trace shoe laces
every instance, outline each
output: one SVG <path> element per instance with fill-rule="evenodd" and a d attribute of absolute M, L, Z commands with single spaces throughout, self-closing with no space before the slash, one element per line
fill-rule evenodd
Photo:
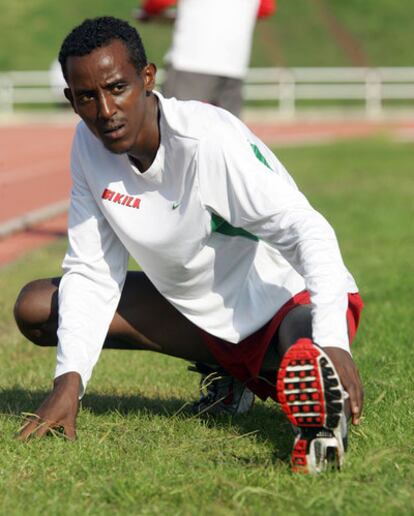
<path fill-rule="evenodd" d="M 196 363 L 188 367 L 188 371 L 196 372 L 201 375 L 199 388 L 200 390 L 200 398 L 198 402 L 202 404 L 207 403 L 210 409 L 211 408 L 225 401 L 228 396 L 232 394 L 233 386 L 233 378 L 229 375 L 221 368 L 215 368 L 203 363 Z"/>

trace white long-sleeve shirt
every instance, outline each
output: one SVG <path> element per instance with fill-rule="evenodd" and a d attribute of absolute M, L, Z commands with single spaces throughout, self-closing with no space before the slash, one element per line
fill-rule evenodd
<path fill-rule="evenodd" d="M 126 155 L 111 154 L 81 121 L 77 128 L 72 151 L 73 186 L 69 219 L 69 248 L 63 263 L 64 273 L 59 292 L 59 339 L 56 376 L 72 371 L 79 372 L 85 388 L 97 360 L 120 297 L 127 270 L 128 254 L 132 255 L 161 294 L 186 317 L 202 329 L 229 342 L 236 344 L 263 326 L 287 300 L 305 288 L 309 290 L 313 307 L 313 338 L 320 346 L 334 346 L 349 350 L 346 321 L 347 293 L 358 291 L 353 278 L 344 266 L 334 231 L 322 215 L 314 210 L 275 155 L 236 118 L 222 109 L 198 102 L 181 102 L 158 95 L 160 109 L 160 146 L 151 167 L 143 174 L 133 166 Z"/>

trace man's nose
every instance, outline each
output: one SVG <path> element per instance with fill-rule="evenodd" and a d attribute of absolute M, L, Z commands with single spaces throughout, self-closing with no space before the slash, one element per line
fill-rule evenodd
<path fill-rule="evenodd" d="M 116 105 L 112 96 L 109 92 L 104 92 L 99 96 L 98 103 L 99 117 L 105 119 L 109 119 L 113 117 L 117 110 Z"/>

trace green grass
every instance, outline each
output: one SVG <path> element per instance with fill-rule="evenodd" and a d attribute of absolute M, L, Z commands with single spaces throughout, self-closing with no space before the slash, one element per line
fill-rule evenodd
<path fill-rule="evenodd" d="M 67 2 L 55 2 L 51 0 L 36 0 L 11 2 L 7 0 L 0 0 L 0 10 L 3 14 L 0 18 L 0 31 L 2 44 L 0 48 L 0 70 L 14 69 L 19 70 L 48 69 L 52 61 L 56 58 L 63 39 L 70 30 L 85 18 L 106 15 L 112 15 L 132 21 L 130 14 L 135 4 L 129 0 L 96 0 L 92 1 L 74 0 Z M 149 58 L 161 64 L 163 55 L 169 44 L 171 28 L 166 26 L 150 26 L 144 25 L 141 30 L 144 41 L 151 40 L 147 49 Z"/>
<path fill-rule="evenodd" d="M 113 15 L 132 21 L 130 15 L 132 9 L 141 2 L 128 0 L 72 0 L 68 2 L 59 2 L 52 0 L 33 0 L 19 1 L 0 0 L 0 70 L 19 69 L 47 69 L 57 53 L 63 38 L 73 27 L 87 17 L 102 15 Z M 353 63 L 335 39 L 320 14 L 317 1 L 311 0 L 279 0 L 277 14 L 257 24 L 252 54 L 252 66 L 282 65 L 287 66 L 345 66 Z M 414 40 L 412 25 L 414 5 L 410 0 L 319 0 L 329 8 L 347 32 L 357 41 L 373 66 L 413 66 L 412 51 Z M 171 28 L 163 25 L 139 25 L 150 58 L 160 66 L 171 39 Z"/>
<path fill-rule="evenodd" d="M 414 43 L 414 34 L 412 30 L 412 21 L 414 17 L 414 3 L 408 0 L 328 0 L 331 7 L 338 19 L 347 29 L 359 43 L 367 56 L 369 62 L 381 66 L 413 66 L 412 50 Z"/>
<path fill-rule="evenodd" d="M 201 420 L 176 411 L 196 396 L 197 378 L 186 371 L 185 362 L 149 353 L 105 351 L 97 367 L 79 415 L 79 439 L 73 444 L 54 437 L 26 444 L 15 441 L 13 436 L 20 424 L 22 411 L 34 411 L 51 386 L 55 351 L 34 347 L 18 334 L 11 315 L 13 301 L 21 285 L 33 278 L 57 274 L 65 243 L 61 242 L 35 252 L 0 272 L 0 360 L 1 366 L 0 391 L 0 514 L 136 514 L 229 515 L 313 514 L 340 515 L 369 514 L 397 515 L 414 513 L 414 462 L 412 380 L 414 376 L 412 301 L 414 285 L 414 240 L 412 234 L 414 184 L 412 179 L 413 145 L 373 140 L 301 148 L 283 148 L 275 150 L 315 206 L 327 216 L 337 230 L 346 263 L 356 277 L 366 304 L 360 331 L 355 343 L 354 355 L 363 375 L 366 391 L 366 403 L 363 424 L 351 431 L 351 442 L 345 469 L 341 473 L 312 478 L 292 475 L 287 464 L 291 440 L 290 429 L 275 404 L 258 402 L 249 416 Z"/>

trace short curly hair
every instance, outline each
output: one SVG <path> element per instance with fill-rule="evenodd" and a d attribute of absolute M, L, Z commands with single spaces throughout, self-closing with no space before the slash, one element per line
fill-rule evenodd
<path fill-rule="evenodd" d="M 140 36 L 136 29 L 125 21 L 114 17 L 107 16 L 91 19 L 86 19 L 69 33 L 63 41 L 59 54 L 59 60 L 64 77 L 67 81 L 67 59 L 72 56 L 82 56 L 87 55 L 96 49 L 107 45 L 112 41 L 116 39 L 121 40 L 126 46 L 132 62 L 139 73 L 148 63 L 146 53 Z"/>

